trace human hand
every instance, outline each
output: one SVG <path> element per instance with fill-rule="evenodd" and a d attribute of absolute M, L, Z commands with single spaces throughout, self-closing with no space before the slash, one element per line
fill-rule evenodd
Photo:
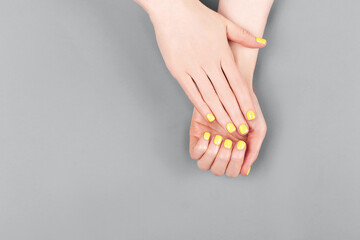
<path fill-rule="evenodd" d="M 257 99 L 253 91 L 251 91 L 251 95 L 254 101 L 256 110 L 258 114 L 256 124 L 256 126 L 250 130 L 249 134 L 245 136 L 230 134 L 226 131 L 216 122 L 210 123 L 204 119 L 198 111 L 194 109 L 193 115 L 190 128 L 190 145 L 189 149 L 190 155 L 193 159 L 198 160 L 197 164 L 199 168 L 206 171 L 210 169 L 214 175 L 219 176 L 225 174 L 230 177 L 236 177 L 240 174 L 245 176 L 249 174 L 252 165 L 257 157 L 266 133 L 266 124 Z"/>
<path fill-rule="evenodd" d="M 160 0 L 144 1 L 138 0 L 148 12 L 155 28 L 156 36 L 159 47 L 165 62 L 172 75 L 176 78 L 202 117 L 210 122 L 216 119 L 223 129 L 235 134 L 237 128 L 240 134 L 247 134 L 254 121 L 250 121 L 258 115 L 251 97 L 247 83 L 243 80 L 234 60 L 228 41 L 229 40 L 239 43 L 246 47 L 255 48 L 265 47 L 266 43 L 264 39 L 255 38 L 247 31 L 231 22 L 221 15 L 204 6 L 200 1 L 194 0 Z"/>
<path fill-rule="evenodd" d="M 233 42 L 230 42 L 231 49 L 241 75 L 246 82 L 257 113 L 256 121 L 252 121 L 253 124 L 247 136 L 238 136 L 230 135 L 219 126 L 216 122 L 210 123 L 201 118 L 200 114 L 195 109 L 194 111 L 190 129 L 190 154 L 192 158 L 198 160 L 198 167 L 204 170 L 210 170 L 216 175 L 222 175 L 225 173 L 231 177 L 236 177 L 240 174 L 247 175 L 258 155 L 265 136 L 267 127 L 259 103 L 253 90 L 253 76 L 258 54 L 257 49 L 250 49 Z M 246 27 L 258 35 L 262 35 L 265 27 L 267 17 L 272 5 L 272 0 L 260 1 L 220 0 L 219 11 L 225 16 Z M 215 139 L 216 135 L 222 136 L 222 143 L 219 143 L 220 136 Z M 209 133 L 204 135 L 205 131 Z"/>

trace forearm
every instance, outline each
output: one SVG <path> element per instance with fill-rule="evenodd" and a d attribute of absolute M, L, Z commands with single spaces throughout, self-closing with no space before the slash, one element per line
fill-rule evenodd
<path fill-rule="evenodd" d="M 274 0 L 220 0 L 218 12 L 230 20 L 246 29 L 256 36 L 261 36 L 263 34 L 268 16 Z"/>
<path fill-rule="evenodd" d="M 199 0 L 132 0 L 141 6 L 150 16 L 168 14 L 171 12 L 173 12 L 169 14 L 172 14 L 181 6 L 187 3 L 195 2 L 199 2 Z"/>
<path fill-rule="evenodd" d="M 220 0 L 218 12 L 230 20 L 237 24 L 246 29 L 256 36 L 262 36 L 264 32 L 268 16 L 274 0 Z M 252 88 L 252 79 L 257 59 L 258 49 L 252 49 L 246 48 L 240 45 L 241 44 L 232 43 L 230 44 L 240 71 L 242 75 L 249 83 L 250 88 Z"/>

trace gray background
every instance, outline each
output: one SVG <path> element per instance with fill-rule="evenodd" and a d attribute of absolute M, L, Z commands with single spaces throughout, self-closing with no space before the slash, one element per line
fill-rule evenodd
<path fill-rule="evenodd" d="M 0 239 L 62 240 L 131 239 L 360 239 L 359 112 L 359 26 L 358 1 L 292 0 L 275 2 L 265 35 L 270 44 L 261 52 L 255 79 L 257 91 L 268 125 L 269 131 L 260 156 L 249 177 L 230 178 L 213 176 L 210 172 L 200 171 L 188 153 L 188 131 L 192 107 L 182 90 L 167 71 L 157 47 L 151 23 L 141 8 L 131 1 L 119 0 L 1 0 L 0 8 Z M 206 1 L 212 7 L 216 7 L 216 1 Z"/>

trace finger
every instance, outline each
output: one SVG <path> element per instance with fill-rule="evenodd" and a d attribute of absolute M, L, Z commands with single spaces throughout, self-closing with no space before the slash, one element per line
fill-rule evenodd
<path fill-rule="evenodd" d="M 256 119 L 256 113 L 254 104 L 250 93 L 248 84 L 246 82 L 242 77 L 237 67 L 230 49 L 229 48 L 229 52 L 225 58 L 221 61 L 221 66 L 228 81 L 233 91 L 240 106 L 242 112 L 251 128 L 252 126 L 251 120 Z"/>
<path fill-rule="evenodd" d="M 209 146 L 203 156 L 199 159 L 198 163 L 198 167 L 201 169 L 206 171 L 209 170 L 220 148 L 221 143 L 223 139 L 222 136 L 218 135 L 214 136 L 216 137 L 213 137 L 209 145 Z"/>
<path fill-rule="evenodd" d="M 259 154 L 261 147 L 262 144 L 266 134 L 267 128 L 263 115 L 259 106 L 260 106 L 255 95 L 254 96 L 253 94 L 255 103 L 256 103 L 257 109 L 256 109 L 259 114 L 259 119 L 254 126 L 250 131 L 248 135 L 247 144 L 247 148 L 243 165 L 241 169 L 241 174 L 244 175 L 248 175 L 250 171 L 251 167 L 257 158 Z"/>
<path fill-rule="evenodd" d="M 196 143 L 195 143 L 191 141 L 189 142 L 194 145 L 190 145 L 190 155 L 192 159 L 197 160 L 201 158 L 207 149 L 209 144 L 209 142 L 211 135 L 209 132 L 205 132 L 197 141 Z"/>
<path fill-rule="evenodd" d="M 243 163 L 245 153 L 246 149 L 246 143 L 240 139 L 234 147 L 232 152 L 230 161 L 226 170 L 226 175 L 230 177 L 237 177 L 240 173 L 241 167 Z"/>
<path fill-rule="evenodd" d="M 212 67 L 206 70 L 209 74 L 209 77 L 213 84 L 221 102 L 224 107 L 226 111 L 229 115 L 233 123 L 235 123 L 236 127 L 240 133 L 244 135 L 248 133 L 248 126 L 246 121 L 242 113 L 236 97 L 235 96 L 233 91 L 229 85 L 229 83 L 226 78 L 221 68 Z"/>
<path fill-rule="evenodd" d="M 249 174 L 250 170 L 251 167 L 257 158 L 262 144 L 266 134 L 266 127 L 262 127 L 264 128 L 256 129 L 251 129 L 249 135 L 248 133 L 247 145 L 247 149 L 244 161 L 244 163 L 241 169 L 241 174 L 245 176 Z"/>
<path fill-rule="evenodd" d="M 220 149 L 211 167 L 211 171 L 214 175 L 218 176 L 222 176 L 224 174 L 228 164 L 229 163 L 232 149 L 232 142 L 230 139 L 226 139 Z"/>
<path fill-rule="evenodd" d="M 266 46 L 267 42 L 265 39 L 258 37 L 253 36 L 250 32 L 227 19 L 226 20 L 227 36 L 230 41 L 236 42 L 246 47 L 251 48 L 262 48 Z"/>
<path fill-rule="evenodd" d="M 217 94 L 212 83 L 209 79 L 205 73 L 205 72 L 201 71 L 193 75 L 200 92 L 204 100 L 207 104 L 216 117 L 217 122 L 225 129 L 230 133 L 235 132 L 236 128 L 227 112 L 226 111 Z"/>
<path fill-rule="evenodd" d="M 186 94 L 198 112 L 206 119 L 210 122 L 213 122 L 215 119 L 215 117 L 206 103 L 202 97 L 201 93 L 200 93 L 196 84 L 193 79 L 190 75 L 184 75 L 186 76 L 182 77 L 181 81 L 178 81 L 184 90 Z"/>

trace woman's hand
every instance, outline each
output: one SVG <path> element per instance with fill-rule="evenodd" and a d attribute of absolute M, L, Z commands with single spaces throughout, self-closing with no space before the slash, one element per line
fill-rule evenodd
<path fill-rule="evenodd" d="M 247 84 L 242 78 L 234 60 L 228 41 L 229 40 L 239 43 L 246 47 L 259 48 L 266 46 L 266 41 L 253 36 L 247 31 L 231 22 L 221 15 L 204 6 L 199 0 L 152 0 L 144 1 L 138 0 L 148 12 L 154 26 L 159 47 L 168 68 L 172 74 L 178 81 L 202 117 L 210 122 L 217 120 L 221 127 L 231 133 L 235 133 L 237 128 L 240 134 L 247 134 L 252 124 L 250 120 L 254 119 L 257 114 Z"/>
<path fill-rule="evenodd" d="M 253 76 L 257 58 L 258 51 L 253 49 L 246 48 L 238 44 L 232 42 L 230 45 L 240 72 L 247 83 L 255 108 L 257 115 L 256 121 L 252 121 L 252 126 L 249 133 L 246 137 L 229 135 L 216 125 L 216 122 L 210 124 L 202 119 L 199 114 L 195 109 L 194 111 L 190 129 L 190 154 L 192 158 L 198 160 L 198 167 L 204 170 L 210 170 L 216 175 L 223 175 L 225 172 L 228 176 L 235 177 L 240 174 L 248 175 L 251 167 L 258 156 L 261 146 L 266 134 L 267 127 L 259 104 L 253 89 Z M 256 34 L 261 35 L 263 34 L 268 15 L 272 6 L 273 0 L 220 0 L 219 8 L 219 12 L 228 18 L 246 27 Z M 219 139 L 224 140 L 221 144 Z M 215 138 L 216 135 L 223 136 Z M 230 139 L 232 143 L 230 147 Z"/>
<path fill-rule="evenodd" d="M 235 137 L 222 128 L 217 122 L 210 123 L 204 119 L 196 109 L 194 109 L 190 129 L 190 145 L 189 150 L 191 158 L 198 161 L 197 162 L 199 168 L 206 171 L 210 169 L 214 175 L 220 176 L 225 173 L 229 176 L 234 177 L 238 176 L 244 159 L 246 148 L 246 136 Z"/>
<path fill-rule="evenodd" d="M 199 168 L 206 171 L 210 169 L 214 175 L 219 176 L 225 174 L 230 177 L 236 177 L 240 174 L 245 176 L 249 174 L 252 165 L 257 157 L 266 133 L 266 124 L 257 99 L 254 93 L 251 90 L 251 94 L 255 104 L 255 108 L 258 114 L 256 126 L 250 130 L 248 136 L 243 136 L 230 134 L 221 127 L 217 122 L 211 123 L 204 120 L 196 109 L 194 109 L 193 115 L 190 128 L 190 145 L 189 149 L 191 157 L 196 160 Z"/>

